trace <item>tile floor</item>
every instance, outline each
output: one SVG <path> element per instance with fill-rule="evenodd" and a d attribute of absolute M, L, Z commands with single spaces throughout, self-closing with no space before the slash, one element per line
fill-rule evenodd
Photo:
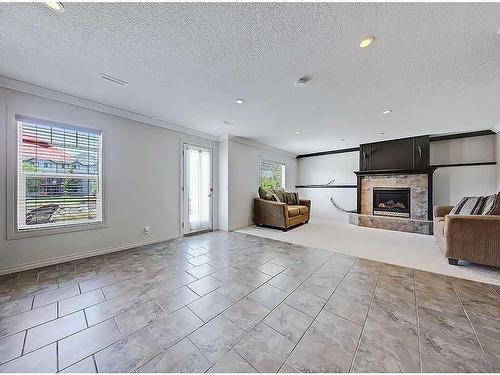
<path fill-rule="evenodd" d="M 237 233 L 214 232 L 0 277 L 0 372 L 375 372 L 500 372 L 500 289 L 490 285 L 381 263 L 303 246 Z"/>

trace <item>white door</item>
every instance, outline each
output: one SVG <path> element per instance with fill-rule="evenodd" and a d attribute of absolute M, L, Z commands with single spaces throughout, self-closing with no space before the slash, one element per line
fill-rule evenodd
<path fill-rule="evenodd" d="M 183 153 L 183 233 L 187 234 L 199 231 L 212 229 L 212 198 L 213 194 L 212 181 L 212 149 L 201 147 L 188 144 L 184 144 Z"/>

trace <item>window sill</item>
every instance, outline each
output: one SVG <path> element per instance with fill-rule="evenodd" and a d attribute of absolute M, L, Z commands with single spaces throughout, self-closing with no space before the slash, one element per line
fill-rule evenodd
<path fill-rule="evenodd" d="M 101 223 L 83 224 L 78 224 L 61 227 L 57 227 L 44 229 L 36 229 L 19 231 L 17 230 L 13 233 L 7 233 L 7 240 L 12 240 L 24 238 L 28 238 L 67 233 L 80 231 L 84 231 L 100 229 L 107 227 L 106 223 L 102 222 Z"/>

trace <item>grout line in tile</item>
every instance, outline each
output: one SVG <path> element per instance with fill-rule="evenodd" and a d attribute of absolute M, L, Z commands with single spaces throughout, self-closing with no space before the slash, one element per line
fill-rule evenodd
<path fill-rule="evenodd" d="M 22 357 L 25 353 L 25 348 L 27 337 L 27 330 L 28 332 L 27 328 L 24 333 L 22 348 L 20 357 L 21 355 Z"/>
<path fill-rule="evenodd" d="M 89 325 L 86 313 L 86 310 L 84 309 L 81 310 L 77 310 L 79 311 L 83 311 L 84 316 L 87 327 L 88 328 L 91 326 Z"/>
<path fill-rule="evenodd" d="M 58 341 L 55 343 L 56 347 L 56 371 L 59 371 L 59 341 Z"/>
<path fill-rule="evenodd" d="M 419 364 L 419 372 L 422 373 L 423 369 L 422 357 L 421 344 L 420 321 L 419 320 L 419 308 L 418 301 L 417 284 L 415 278 L 415 272 L 413 272 L 413 284 L 414 290 L 415 306 L 416 314 L 417 342 L 418 346 Z"/>
<path fill-rule="evenodd" d="M 58 319 L 57 314 L 57 310 L 56 313 L 56 317 L 52 319 L 47 320 L 43 322 L 18 331 L 12 332 L 5 336 L 0 337 L 2 339 L 27 330 L 40 326 L 49 322 L 51 322 Z M 32 310 L 27 310 L 27 311 L 16 314 L 9 317 L 7 318 L 9 318 L 38 309 L 37 307 L 36 309 Z M 38 308 L 41 308 L 49 306 L 51 304 L 40 307 Z"/>
<path fill-rule="evenodd" d="M 48 346 L 57 343 L 53 341 L 53 342 L 48 343 L 34 350 L 27 353 L 24 353 L 20 356 L 13 358 L 8 361 L 4 363 L 2 363 L 2 366 L 6 364 L 14 361 L 36 351 L 44 348 Z M 23 345 L 24 347 L 24 344 Z"/>
<path fill-rule="evenodd" d="M 199 327 L 197 329 L 201 328 L 202 327 L 212 320 L 213 318 L 210 320 L 206 322 L 199 316 L 196 313 L 196 312 L 189 307 L 189 304 L 186 305 L 182 307 L 186 307 L 199 319 L 204 323 Z M 170 315 L 181 309 L 179 309 L 169 314 Z"/>
<path fill-rule="evenodd" d="M 209 364 L 213 364 L 212 363 L 198 347 L 189 337 L 189 335 L 185 336 L 185 337 L 202 355 L 207 361 Z M 209 368 L 212 367 L 211 365 Z"/>
<path fill-rule="evenodd" d="M 100 373 L 99 372 L 96 359 L 94 354 L 91 355 L 92 359 L 96 372 L 96 373 Z"/>
<path fill-rule="evenodd" d="M 127 337 L 124 335 L 122 330 L 120 326 L 116 320 L 116 316 L 115 316 L 111 318 L 114 322 L 118 328 L 120 334 L 122 338 L 123 338 Z M 134 332 L 135 333 L 137 330 Z"/>
<path fill-rule="evenodd" d="M 355 322 L 348 318 L 340 315 L 336 313 L 332 312 L 328 311 L 330 310 L 324 310 L 331 314 L 336 316 L 342 319 L 352 323 L 360 327 L 362 327 L 364 326 L 360 324 L 356 322 Z M 325 305 L 326 307 L 326 304 Z"/>
<path fill-rule="evenodd" d="M 498 290 L 493 287 L 493 285 L 489 284 L 488 283 L 489 287 L 493 290 L 493 292 L 499 296 L 500 296 L 500 289 Z"/>
<path fill-rule="evenodd" d="M 91 356 L 92 354 L 92 356 L 97 353 L 115 344 L 119 341 L 125 338 L 123 337 L 118 338 L 118 339 L 106 346 L 101 348 L 95 352 L 92 353 L 86 357 L 82 358 L 81 358 L 70 364 L 64 368 L 59 371 L 61 371 Z M 74 333 L 63 338 L 66 338 L 74 335 L 84 331 L 89 328 L 87 328 L 80 331 Z M 100 322 L 101 323 L 110 320 L 114 319 L 112 318 L 109 319 L 104 320 L 106 321 Z M 58 343 L 63 339 L 61 339 L 56 342 Z"/>
<path fill-rule="evenodd" d="M 466 316 L 470 326 L 471 327 L 477 342 L 481 350 L 483 356 L 488 366 L 490 371 L 493 373 L 493 368 L 486 354 L 482 344 L 473 325 L 468 312 L 467 311 L 457 291 L 453 282 L 451 280 L 451 284 L 458 300 Z"/>
<path fill-rule="evenodd" d="M 360 344 L 363 337 L 367 322 L 370 315 L 370 311 L 374 300 L 375 295 L 379 282 L 382 271 L 385 265 L 386 264 L 383 264 L 378 274 L 376 283 L 374 288 L 373 291 L 365 318 L 362 327 L 356 348 L 353 356 L 351 362 L 348 372 L 352 372 L 353 367 L 358 353 Z"/>

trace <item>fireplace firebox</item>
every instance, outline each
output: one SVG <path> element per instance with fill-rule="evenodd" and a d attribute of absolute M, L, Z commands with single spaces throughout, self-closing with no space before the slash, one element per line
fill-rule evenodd
<path fill-rule="evenodd" d="M 388 216 L 410 218 L 410 188 L 373 188 L 373 215 L 384 216 Z"/>

